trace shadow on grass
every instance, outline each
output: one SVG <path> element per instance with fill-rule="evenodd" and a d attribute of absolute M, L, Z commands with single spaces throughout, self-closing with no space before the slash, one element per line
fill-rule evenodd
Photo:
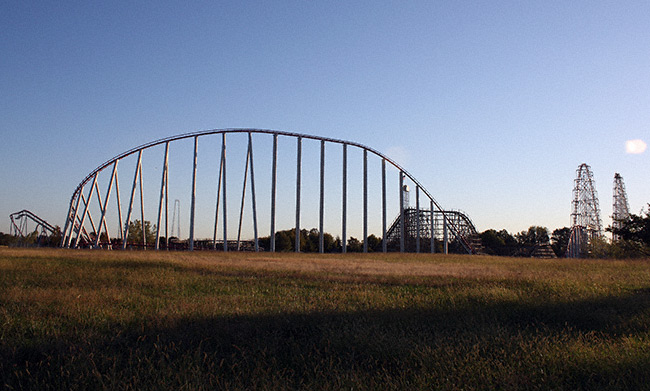
<path fill-rule="evenodd" d="M 114 325 L 101 334 L 80 330 L 73 335 L 47 341 L 2 341 L 0 372 L 3 388 L 11 389 L 343 389 L 644 389 L 650 381 L 649 321 L 650 295 L 649 290 L 638 290 L 626 296 L 558 304 L 523 305 L 519 304 L 482 305 L 478 303 L 454 310 L 413 308 L 372 311 L 266 315 L 217 318 L 185 318 L 164 324 L 159 319 L 128 325 Z"/>

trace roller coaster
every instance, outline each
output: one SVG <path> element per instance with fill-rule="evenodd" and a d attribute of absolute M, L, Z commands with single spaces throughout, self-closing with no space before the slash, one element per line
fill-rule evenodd
<path fill-rule="evenodd" d="M 178 135 L 150 142 L 113 157 L 89 173 L 78 185 L 71 196 L 60 246 L 67 248 L 92 247 L 170 249 L 169 224 L 169 199 L 183 198 L 189 201 L 189 237 L 174 240 L 186 240 L 188 250 L 207 248 L 226 251 L 243 248 L 242 241 L 249 240 L 251 250 L 260 251 L 260 230 L 269 233 L 269 251 L 276 251 L 276 225 L 281 220 L 285 227 L 299 232 L 306 220 L 319 227 L 319 252 L 324 252 L 325 226 L 337 226 L 335 234 L 341 238 L 340 252 L 346 253 L 349 232 L 356 231 L 363 239 L 363 251 L 367 252 L 369 230 L 381 231 L 382 251 L 436 252 L 436 242 L 441 244 L 440 251 L 447 252 L 451 241 L 461 252 L 476 253 L 475 228 L 466 214 L 444 210 L 427 189 L 395 161 L 370 147 L 354 142 L 305 134 L 261 129 L 217 129 Z M 404 202 L 404 187 L 414 186 L 417 200 L 415 209 Z M 144 176 L 157 178 L 159 185 L 148 188 L 144 187 Z M 263 161 L 264 176 L 255 170 L 254 156 Z M 232 202 L 232 187 L 241 187 L 241 197 Z M 119 170 L 124 164 L 131 174 L 125 183 Z M 129 188 L 128 201 L 124 202 L 119 183 Z M 300 252 L 300 235 L 294 235 L 294 252 Z M 146 215 L 155 217 L 155 224 L 146 227 Z M 388 227 L 389 210 L 398 216 Z M 258 214 L 261 204 L 268 213 Z M 212 239 L 205 239 L 208 229 L 212 235 Z M 246 214 L 246 229 L 242 236 Z M 315 213 L 302 213 L 306 209 Z M 137 205 L 140 213 L 135 216 Z"/>
<path fill-rule="evenodd" d="M 21 211 L 10 214 L 10 234 L 18 238 L 19 245 L 28 235 L 35 233 L 36 237 L 36 243 L 38 244 L 45 241 L 45 238 L 50 237 L 56 233 L 57 233 L 57 228 L 49 224 L 49 223 L 28 210 L 21 210 Z M 30 221 L 34 225 L 34 229 L 30 230 L 29 225 Z"/>

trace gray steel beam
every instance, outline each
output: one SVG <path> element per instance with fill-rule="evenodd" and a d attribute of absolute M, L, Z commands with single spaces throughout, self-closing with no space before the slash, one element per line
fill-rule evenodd
<path fill-rule="evenodd" d="M 197 169 L 198 147 L 198 135 L 194 139 L 193 167 L 192 181 L 191 198 L 191 203 L 189 235 L 189 251 L 194 251 L 194 237 L 195 219 L 196 197 L 196 175 Z"/>
<path fill-rule="evenodd" d="M 405 250 L 405 223 L 404 218 L 405 220 L 404 201 L 404 188 L 403 190 L 404 182 L 404 175 L 401 170 L 399 173 L 399 187 L 400 195 L 399 199 L 400 203 L 400 251 L 402 254 Z"/>
<path fill-rule="evenodd" d="M 145 227 L 144 204 L 143 188 L 143 184 L 142 165 L 140 165 L 139 174 L 140 193 L 141 207 L 141 227 L 143 243 L 143 250 L 147 250 L 146 232 Z"/>
<path fill-rule="evenodd" d="M 245 169 L 243 183 L 240 211 L 239 219 L 237 240 L 236 245 L 237 251 L 240 251 L 240 246 L 241 232 L 243 220 L 243 215 L 245 203 L 245 196 L 247 184 L 249 164 L 251 149 L 250 151 L 250 144 L 247 152 L 245 165 Z"/>
<path fill-rule="evenodd" d="M 420 214 L 419 190 L 419 186 L 416 185 L 416 232 L 417 230 L 416 239 L 416 253 L 420 253 L 420 231 L 421 227 Z"/>
<path fill-rule="evenodd" d="M 68 211 L 66 215 L 66 220 L 63 231 L 62 232 L 61 243 L 60 241 L 59 247 L 65 247 L 68 228 L 70 224 L 70 218 L 72 214 L 72 210 L 74 201 L 74 198 L 71 198 Z M 13 235 L 13 223 L 10 227 L 10 235 Z"/>
<path fill-rule="evenodd" d="M 343 142 L 343 146 L 342 179 L 342 253 L 347 253 L 347 144 Z"/>
<path fill-rule="evenodd" d="M 123 241 L 122 245 L 123 249 L 126 249 L 127 245 L 131 214 L 132 214 L 132 210 L 137 181 L 140 171 L 142 156 L 142 150 L 140 150 L 138 154 L 138 158 L 135 170 L 133 183 L 129 206 L 127 214 L 126 223 L 124 228 Z"/>
<path fill-rule="evenodd" d="M 161 217 L 162 217 L 163 202 L 165 197 L 166 183 L 166 176 L 168 165 L 168 159 L 169 143 L 166 143 L 165 148 L 165 152 L 163 160 L 163 171 L 161 177 L 161 183 L 159 203 L 158 214 L 157 218 L 156 231 L 155 246 L 155 250 L 159 250 Z"/>
<path fill-rule="evenodd" d="M 99 231 L 100 231 L 97 235 L 94 246 L 98 247 L 101 234 L 101 228 L 102 224 L 104 225 L 109 242 L 110 242 L 110 235 L 106 223 L 105 214 L 106 216 L 106 211 L 112 188 L 117 169 L 118 160 L 116 160 L 113 169 L 107 192 L 106 198 L 102 207 L 101 208 L 101 218 L 99 224 Z"/>
<path fill-rule="evenodd" d="M 256 200 L 255 179 L 254 175 L 253 152 L 252 134 L 249 131 L 248 137 L 249 141 L 250 169 L 251 189 L 252 205 L 253 218 L 254 236 L 254 248 L 257 253 L 259 251 L 258 230 L 257 213 Z"/>
<path fill-rule="evenodd" d="M 387 251 L 387 238 L 386 234 L 387 228 L 387 215 L 386 211 L 387 207 L 386 196 L 386 161 L 382 157 L 382 250 L 385 254 Z"/>
<path fill-rule="evenodd" d="M 93 178 L 93 182 L 90 188 L 89 194 L 88 196 L 88 200 L 85 204 L 84 211 L 81 218 L 79 226 L 79 231 L 75 239 L 74 243 L 73 248 L 76 248 L 78 244 L 79 239 L 85 220 L 86 216 L 88 212 L 89 205 L 94 191 L 94 186 L 96 185 L 97 175 L 96 173 Z M 81 192 L 80 195 L 82 195 Z"/>
<path fill-rule="evenodd" d="M 368 252 L 368 191 L 368 178 L 367 155 L 367 151 L 365 148 L 363 151 L 363 252 L 366 253 Z"/>
<path fill-rule="evenodd" d="M 222 133 L 222 149 L 223 175 L 222 179 L 223 191 L 223 248 L 224 252 L 228 252 L 227 237 L 227 184 L 226 177 L 227 179 L 226 158 L 226 133 Z"/>
<path fill-rule="evenodd" d="M 169 184 L 168 163 L 165 175 L 165 240 L 166 250 L 169 250 L 169 234 L 168 217 L 169 193 Z"/>
<path fill-rule="evenodd" d="M 66 239 L 66 243 L 65 246 L 69 248 L 71 243 L 74 232 L 75 223 L 77 218 L 79 207 L 81 201 L 81 197 L 84 187 L 85 186 L 82 186 L 79 191 L 78 193 L 76 205 L 74 209 L 74 213 L 70 226 L 70 232 Z"/>
<path fill-rule="evenodd" d="M 275 244 L 275 240 L 276 198 L 277 167 L 277 146 L 278 135 L 273 133 L 273 141 L 272 164 L 272 173 L 271 196 L 271 206 L 270 239 L 270 251 L 275 252 L 276 248 Z"/>
<path fill-rule="evenodd" d="M 217 238 L 218 222 L 220 202 L 222 181 L 224 158 L 225 151 L 222 145 L 221 154 L 219 168 L 217 190 L 216 196 L 215 217 L 213 235 L 213 249 L 216 250 L 217 246 Z"/>
<path fill-rule="evenodd" d="M 443 250 L 444 254 L 448 254 L 448 235 L 447 218 L 443 212 Z"/>
<path fill-rule="evenodd" d="M 431 235 L 430 240 L 430 251 L 431 253 L 435 253 L 435 228 L 434 209 L 434 205 L 433 201 L 430 200 L 430 232 L 431 230 L 430 235 Z"/>
<path fill-rule="evenodd" d="M 319 220 L 319 253 L 324 253 L 324 194 L 325 190 L 324 186 L 325 170 L 325 141 L 321 140 L 320 167 L 320 185 Z"/>
<path fill-rule="evenodd" d="M 116 192 L 116 199 L 118 211 L 118 219 L 120 228 L 119 231 L 120 238 L 124 241 L 123 234 L 124 226 L 122 218 L 121 201 L 121 199 L 119 187 L 119 181 L 118 177 L 120 173 L 116 172 L 115 180 Z"/>
<path fill-rule="evenodd" d="M 295 234 L 295 252 L 300 252 L 300 224 L 301 190 L 301 166 L 302 144 L 302 137 L 299 136 L 297 139 L 297 158 L 296 191 L 296 211 Z"/>

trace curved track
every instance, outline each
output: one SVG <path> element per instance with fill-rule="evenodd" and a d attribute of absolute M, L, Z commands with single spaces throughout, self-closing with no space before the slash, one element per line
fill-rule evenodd
<path fill-rule="evenodd" d="M 89 173 L 78 185 L 72 195 L 63 232 L 62 247 L 70 247 L 110 245 L 109 226 L 116 226 L 108 223 L 111 206 L 109 200 L 114 191 L 118 206 L 112 213 L 118 222 L 118 236 L 112 241 L 126 248 L 133 239 L 133 235 L 129 236 L 129 230 L 139 227 L 142 234 L 140 245 L 161 248 L 160 237 L 168 238 L 168 215 L 170 146 L 192 138 L 195 150 L 186 158 L 193 159 L 192 186 L 187 191 L 190 196 L 190 210 L 188 248 L 194 250 L 195 232 L 198 149 L 199 141 L 220 136 L 221 142 L 216 191 L 214 221 L 213 249 L 222 247 L 225 252 L 229 250 L 228 242 L 235 239 L 228 235 L 229 218 L 227 211 L 233 208 L 226 195 L 233 183 L 243 183 L 236 248 L 240 248 L 242 222 L 248 185 L 252 204 L 253 241 L 255 250 L 259 250 L 258 240 L 259 236 L 256 202 L 257 197 L 255 177 L 256 173 L 253 162 L 254 140 L 260 137 L 272 137 L 273 146 L 271 152 L 271 178 L 263 178 L 271 183 L 269 228 L 270 250 L 275 252 L 275 237 L 276 229 L 278 138 L 296 140 L 295 184 L 295 226 L 300 231 L 302 198 L 302 147 L 304 139 L 320 143 L 319 167 L 320 181 L 317 200 L 319 212 L 319 251 L 323 252 L 324 218 L 326 208 L 325 201 L 327 193 L 332 188 L 325 189 L 326 148 L 336 145 L 341 147 L 341 158 L 335 157 L 333 163 L 341 167 L 341 187 L 335 190 L 341 194 L 340 227 L 341 251 L 346 253 L 350 212 L 348 208 L 348 150 L 359 150 L 362 155 L 362 190 L 363 198 L 361 214 L 362 238 L 368 238 L 368 193 L 368 157 L 376 157 L 381 163 L 381 174 L 376 183 L 381 182 L 381 205 L 378 209 L 381 214 L 381 238 L 387 238 L 387 167 L 398 172 L 399 189 L 393 188 L 399 197 L 399 213 L 402 218 L 409 206 L 404 204 L 402 191 L 405 181 L 410 181 L 415 188 L 418 199 L 418 208 L 441 216 L 452 235 L 469 254 L 473 251 L 464 231 L 450 215 L 441 208 L 430 192 L 414 177 L 392 159 L 367 146 L 353 142 L 298 133 L 259 129 L 216 129 L 179 135 L 150 142 L 122 153 L 108 160 Z M 143 165 L 143 153 L 164 147 L 162 170 L 157 198 L 157 218 L 155 226 L 155 243 L 147 239 L 144 214 Z M 234 180 L 227 177 L 227 161 L 230 165 L 232 157 L 226 158 L 226 140 L 237 134 L 247 137 L 244 172 Z M 122 200 L 119 189 L 118 164 L 129 158 L 135 161 L 130 194 L 130 200 L 126 207 L 124 221 Z M 140 226 L 134 226 L 132 219 L 136 192 L 140 194 Z M 295 235 L 294 251 L 300 251 L 300 235 Z M 220 217 L 222 221 L 222 239 L 216 240 Z M 420 192 L 428 203 L 424 209 L 419 206 Z M 100 182 L 106 187 L 105 197 L 100 192 Z M 398 251 L 406 251 L 403 240 Z M 93 197 L 97 198 L 97 205 L 93 207 Z M 280 173 L 285 176 L 290 174 L 285 170 Z M 160 225 L 164 215 L 164 230 Z M 365 239 L 363 250 L 368 251 Z M 382 251 L 387 251 L 386 240 Z M 406 233 L 403 225 L 400 232 Z M 286 155 L 284 149 L 281 156 Z"/>

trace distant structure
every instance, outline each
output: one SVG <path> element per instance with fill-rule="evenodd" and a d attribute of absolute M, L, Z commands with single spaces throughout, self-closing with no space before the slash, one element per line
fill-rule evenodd
<path fill-rule="evenodd" d="M 613 211 L 612 220 L 613 218 L 612 226 L 614 230 L 622 228 L 623 222 L 630 218 L 629 207 L 625 187 L 623 179 L 619 173 L 615 173 L 613 185 Z M 614 233 L 612 239 L 615 241 L 620 239 L 620 236 Z"/>
<path fill-rule="evenodd" d="M 277 223 L 301 233 L 301 227 L 317 227 L 319 237 L 318 252 L 325 252 L 325 222 L 329 221 L 341 227 L 330 233 L 341 237 L 341 252 L 347 252 L 348 227 L 361 231 L 364 252 L 368 251 L 369 228 L 379 231 L 383 251 L 388 251 L 388 215 L 399 210 L 400 222 L 393 233 L 400 238 L 399 243 L 392 251 L 412 251 L 407 246 L 411 224 L 408 187 L 415 193 L 416 211 L 435 223 L 429 224 L 428 239 L 443 241 L 443 249 L 458 242 L 460 251 L 471 253 L 476 252 L 455 214 L 445 211 L 424 186 L 395 161 L 370 147 L 354 142 L 299 133 L 260 129 L 215 129 L 178 135 L 150 142 L 117 155 L 90 172 L 78 185 L 71 196 L 60 244 L 64 248 L 97 248 L 101 236 L 115 239 L 116 248 L 169 249 L 178 245 L 191 251 L 195 248 L 229 251 L 246 249 L 242 242 L 242 233 L 252 240 L 252 251 L 261 251 L 259 240 L 268 236 L 268 251 L 275 251 Z M 188 207 L 188 239 L 180 238 L 180 200 L 174 203 L 171 238 L 169 234 L 169 200 L 179 198 Z M 303 186 L 303 167 L 321 167 L 305 174 L 310 179 L 319 178 L 317 189 Z M 421 250 L 417 237 L 426 226 L 422 217 L 415 219 L 415 251 Z M 129 238 L 129 231 L 139 221 L 142 241 Z M 147 243 L 146 222 L 150 222 L 155 234 L 155 241 Z M 179 161 L 193 162 L 190 172 L 174 168 Z M 301 235 L 294 234 L 294 252 L 301 252 Z M 265 163 L 261 170 L 255 171 L 253 153 Z M 369 221 L 371 216 L 381 216 L 381 224 L 373 227 Z M 158 172 L 160 180 L 142 180 L 145 173 L 149 179 L 152 172 Z M 319 214 L 303 213 L 304 206 L 317 209 Z M 212 240 L 199 237 L 210 231 Z M 241 199 L 232 191 L 241 187 Z M 361 175 L 348 175 L 348 168 Z M 181 146 L 193 144 L 193 151 Z M 144 182 L 152 189 L 145 192 Z M 263 200 L 258 210 L 258 197 Z M 295 211 L 295 224 L 290 219 Z M 171 241 L 175 232 L 178 240 Z M 442 232 L 434 228 L 442 225 Z M 263 214 L 258 222 L 258 212 Z"/>
<path fill-rule="evenodd" d="M 459 252 L 477 253 L 481 251 L 482 245 L 476 229 L 469 217 L 464 212 L 449 210 L 433 210 L 428 206 L 423 208 L 420 204 L 419 192 L 416 188 L 416 204 L 414 208 L 410 204 L 410 188 L 406 184 L 402 188 L 402 212 L 395 219 L 388 229 L 385 243 L 388 248 L 395 250 L 401 248 L 409 252 L 439 252 L 448 253 L 450 243 Z M 453 224 L 461 237 L 449 243 L 448 223 Z M 436 251 L 436 247 L 438 243 L 442 246 Z M 442 239 L 440 243 L 436 238 Z"/>
<path fill-rule="evenodd" d="M 9 216 L 11 221 L 10 230 L 10 234 L 19 238 L 19 242 L 31 233 L 33 232 L 37 232 L 37 244 L 39 244 L 43 241 L 45 237 L 55 234 L 56 230 L 57 229 L 44 220 L 28 210 L 21 210 L 21 211 L 13 213 Z M 30 232 L 28 225 L 29 220 L 30 221 L 35 224 L 34 230 Z"/>
<path fill-rule="evenodd" d="M 173 206 L 172 221 L 171 232 L 171 236 L 174 236 L 174 229 L 176 226 L 176 233 L 175 237 L 179 239 L 180 239 L 181 235 L 180 230 L 180 201 L 179 199 L 175 199 Z"/>
<path fill-rule="evenodd" d="M 571 216 L 572 222 L 571 233 L 567 250 L 567 257 L 575 258 L 585 256 L 588 251 L 588 245 L 591 240 L 602 236 L 602 225 L 600 217 L 600 212 L 599 203 L 592 172 L 589 165 L 583 163 L 578 167 L 573 192 L 573 210 Z"/>

